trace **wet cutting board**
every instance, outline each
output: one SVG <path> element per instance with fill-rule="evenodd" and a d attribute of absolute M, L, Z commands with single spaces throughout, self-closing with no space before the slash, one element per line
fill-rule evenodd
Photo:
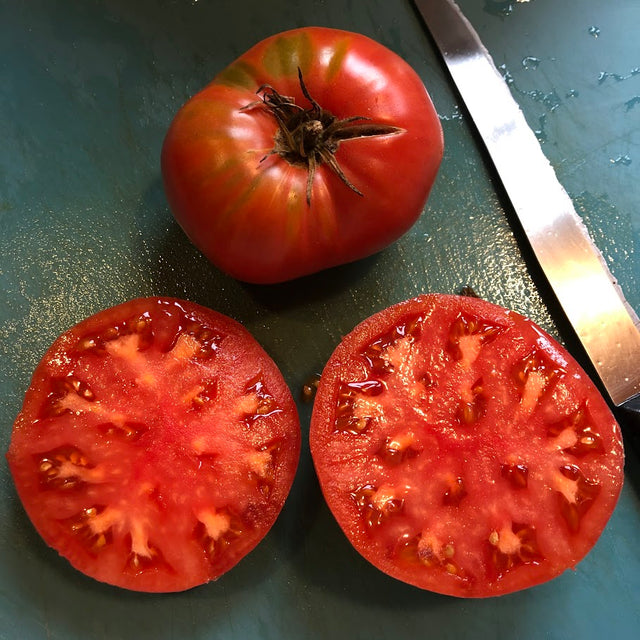
<path fill-rule="evenodd" d="M 55 336 L 85 316 L 132 297 L 155 294 L 184 297 L 232 316 L 251 330 L 281 368 L 296 397 L 309 377 L 319 371 L 342 335 L 374 311 L 425 291 L 455 292 L 469 284 L 483 297 L 528 315 L 568 345 L 579 359 L 583 358 L 534 264 L 460 102 L 411 2 L 403 0 L 104 0 L 32 0 L 25 2 L 0 1 L 0 434 L 4 451 L 33 369 Z M 268 34 L 303 25 L 322 25 L 362 32 L 401 54 L 418 72 L 429 89 L 443 125 L 446 149 L 442 168 L 423 216 L 409 233 L 388 249 L 369 259 L 286 284 L 260 287 L 241 284 L 220 273 L 193 248 L 169 213 L 159 174 L 159 153 L 165 130 L 178 107 L 240 53 Z M 626 484 L 618 506 L 598 545 L 576 569 L 547 584 L 498 599 L 465 601 L 423 592 L 377 572 L 350 547 L 321 498 L 306 444 L 311 406 L 299 401 L 304 448 L 293 490 L 279 520 L 264 542 L 221 581 L 183 593 L 159 596 L 131 593 L 100 584 L 80 575 L 41 542 L 21 509 L 5 463 L 0 469 L 0 639 L 250 639 L 547 638 L 632 638 L 640 627 L 640 469 L 635 452 L 628 450 Z M 640 5 L 636 0 L 513 1 L 465 0 L 461 5 L 487 45 L 633 307 L 640 312 L 640 52 L 637 35 Z"/>

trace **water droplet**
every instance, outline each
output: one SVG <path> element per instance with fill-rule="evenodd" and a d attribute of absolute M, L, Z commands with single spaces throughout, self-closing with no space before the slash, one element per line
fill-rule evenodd
<path fill-rule="evenodd" d="M 546 122 L 547 119 L 546 114 L 542 114 L 539 119 L 540 128 L 534 131 L 537 138 L 540 143 L 544 143 L 547 138 L 547 134 L 545 130 Z"/>
<path fill-rule="evenodd" d="M 503 78 L 508 85 L 510 85 L 514 84 L 514 79 L 510 72 L 508 70 L 505 64 L 501 64 L 498 68 Z"/>
<path fill-rule="evenodd" d="M 502 17 L 508 16 L 512 13 L 514 8 L 512 0 L 485 0 L 484 11 L 491 15 Z"/>
<path fill-rule="evenodd" d="M 536 57 L 532 56 L 527 56 L 522 59 L 522 66 L 527 69 L 531 69 L 533 70 L 537 69 L 540 63 L 540 59 Z"/>
<path fill-rule="evenodd" d="M 613 165 L 621 165 L 626 166 L 630 165 L 632 161 L 629 155 L 625 154 L 625 155 L 618 156 L 618 157 L 614 159 L 610 159 L 610 163 Z"/>
<path fill-rule="evenodd" d="M 458 107 L 457 104 L 454 108 L 453 113 L 449 114 L 438 114 L 439 119 L 442 121 L 463 121 L 463 116 Z"/>
<path fill-rule="evenodd" d="M 599 73 L 598 80 L 598 84 L 603 84 L 607 79 L 612 79 L 617 82 L 620 82 L 628 79 L 640 74 L 640 67 L 635 67 L 627 74 L 621 74 L 608 72 L 604 71 Z"/>
<path fill-rule="evenodd" d="M 588 29 L 588 33 L 594 37 L 594 38 L 598 38 L 600 34 L 600 29 L 596 26 L 590 26 Z"/>

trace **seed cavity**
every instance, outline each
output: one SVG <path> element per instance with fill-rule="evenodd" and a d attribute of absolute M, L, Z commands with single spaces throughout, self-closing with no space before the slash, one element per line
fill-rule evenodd
<path fill-rule="evenodd" d="M 401 341 L 405 341 L 412 345 L 421 335 L 423 320 L 422 316 L 415 316 L 396 326 L 376 340 L 369 344 L 362 353 L 362 355 L 372 373 L 376 376 L 382 376 L 393 372 L 396 365 L 390 361 L 386 354 L 389 349 L 397 344 Z"/>
<path fill-rule="evenodd" d="M 601 487 L 597 482 L 587 479 L 578 466 L 573 464 L 567 464 L 560 467 L 554 479 L 561 513 L 571 533 L 578 533 L 581 521 L 600 494 Z"/>
<path fill-rule="evenodd" d="M 201 510 L 195 515 L 198 521 L 193 533 L 194 537 L 202 547 L 210 562 L 216 562 L 221 554 L 243 534 L 245 526 L 240 519 L 225 508 L 218 509 L 211 508 Z"/>
<path fill-rule="evenodd" d="M 219 349 L 224 336 L 222 336 L 193 318 L 185 317 L 182 322 L 181 331 L 177 334 L 171 350 L 175 349 L 178 342 L 185 336 L 196 342 L 197 346 L 193 352 L 193 357 L 197 359 L 208 359 L 214 357 Z"/>
<path fill-rule="evenodd" d="M 560 447 L 563 451 L 576 457 L 581 458 L 591 453 L 604 453 L 604 448 L 601 436 L 596 430 L 586 406 L 583 406 L 563 419 L 553 424 L 548 428 L 547 435 L 558 440 Z"/>
<path fill-rule="evenodd" d="M 77 515 L 65 520 L 65 522 L 72 532 L 77 536 L 92 555 L 96 555 L 112 543 L 113 539 L 112 530 L 113 520 L 104 506 L 100 505 L 95 505 L 84 509 Z"/>
<path fill-rule="evenodd" d="M 453 540 L 443 540 L 438 536 L 428 531 L 424 531 L 414 535 L 406 534 L 399 539 L 395 552 L 397 558 L 406 563 L 421 566 L 430 570 L 435 570 L 459 580 L 468 581 L 469 577 L 456 558 L 456 548 Z"/>
<path fill-rule="evenodd" d="M 459 424 L 468 426 L 478 422 L 485 414 L 486 410 L 486 398 L 483 385 L 483 379 L 479 378 L 460 401 L 458 406 L 457 417 Z"/>
<path fill-rule="evenodd" d="M 125 566 L 125 572 L 131 574 L 138 575 L 152 571 L 157 571 L 159 567 L 165 567 L 167 564 L 159 548 L 151 544 L 147 544 L 147 550 L 143 553 L 139 553 L 131 551 L 127 558 Z"/>
<path fill-rule="evenodd" d="M 48 395 L 41 412 L 44 418 L 52 417 L 56 417 L 66 414 L 77 414 L 87 409 L 89 403 L 96 403 L 96 397 L 89 384 L 85 382 L 75 375 L 69 375 L 64 377 L 51 379 L 51 390 Z"/>
<path fill-rule="evenodd" d="M 521 392 L 521 398 L 520 409 L 526 414 L 532 413 L 541 398 L 555 381 L 566 373 L 563 367 L 552 361 L 549 355 L 539 348 L 535 346 L 520 362 L 515 365 L 512 375 L 516 386 Z"/>
<path fill-rule="evenodd" d="M 151 318 L 148 315 L 144 314 L 113 325 L 100 333 L 86 336 L 79 339 L 76 345 L 76 351 L 91 353 L 98 355 L 104 355 L 108 343 L 115 341 L 127 336 L 136 336 L 135 344 L 137 349 L 142 350 L 149 348 L 153 341 L 153 334 Z"/>
<path fill-rule="evenodd" d="M 149 430 L 149 426 L 141 422 L 131 421 L 121 421 L 117 422 L 106 422 L 96 426 L 99 431 L 109 438 L 115 438 L 124 440 L 130 442 L 136 442 Z"/>
<path fill-rule="evenodd" d="M 453 358 L 466 368 L 470 367 L 479 355 L 482 347 L 489 343 L 504 331 L 505 327 L 486 321 L 467 313 L 461 312 L 453 322 L 449 330 L 448 343 L 447 348 Z"/>
<path fill-rule="evenodd" d="M 396 491 L 392 486 L 385 485 L 378 488 L 371 484 L 367 484 L 358 488 L 350 494 L 352 499 L 355 503 L 368 529 L 376 528 L 380 526 L 391 517 L 401 512 L 404 506 L 404 498 L 398 496 Z"/>
<path fill-rule="evenodd" d="M 451 481 L 443 496 L 442 502 L 446 506 L 452 506 L 456 507 L 460 505 L 461 501 L 467 496 L 467 492 L 465 488 L 463 478 L 461 477 L 457 477 Z"/>
<path fill-rule="evenodd" d="M 61 489 L 66 490 L 78 488 L 88 482 L 99 482 L 103 477 L 101 469 L 97 468 L 90 464 L 88 459 L 82 451 L 74 447 L 64 446 L 36 456 L 36 461 L 40 484 L 43 489 Z"/>
<path fill-rule="evenodd" d="M 218 389 L 218 384 L 216 379 L 212 379 L 202 383 L 191 389 L 183 396 L 182 400 L 184 404 L 188 406 L 190 411 L 201 411 L 214 403 L 217 397 Z"/>
<path fill-rule="evenodd" d="M 252 426 L 255 421 L 260 418 L 264 418 L 281 412 L 283 410 L 278 406 L 274 397 L 269 392 L 260 374 L 250 380 L 247 384 L 244 391 L 246 397 L 242 402 L 242 410 L 244 413 L 244 421 L 247 426 Z"/>
<path fill-rule="evenodd" d="M 380 381 L 372 379 L 364 381 L 344 383 L 340 385 L 337 402 L 335 428 L 336 430 L 355 434 L 361 434 L 368 430 L 374 420 L 382 415 L 382 409 L 379 403 L 370 399 L 383 393 L 387 387 Z"/>
<path fill-rule="evenodd" d="M 492 530 L 487 537 L 491 564 L 499 579 L 512 570 L 523 565 L 539 564 L 544 558 L 539 547 L 535 527 L 515 522 L 510 525 L 505 526 L 498 530 Z"/>
<path fill-rule="evenodd" d="M 410 431 L 398 433 L 394 436 L 387 436 L 379 446 L 375 454 L 381 461 L 390 466 L 395 466 L 400 464 L 409 459 L 414 458 L 420 454 L 421 450 L 416 440 L 415 434 Z"/>

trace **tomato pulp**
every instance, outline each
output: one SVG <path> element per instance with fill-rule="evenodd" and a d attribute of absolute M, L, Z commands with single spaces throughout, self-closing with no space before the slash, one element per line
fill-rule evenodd
<path fill-rule="evenodd" d="M 623 448 L 619 428 L 600 393 L 568 352 L 534 323 L 516 313 L 475 298 L 432 294 L 397 304 L 367 319 L 346 336 L 329 360 L 322 375 L 315 400 L 310 435 L 311 452 L 326 501 L 351 543 L 372 564 L 397 579 L 435 592 L 464 597 L 484 597 L 508 593 L 547 581 L 579 562 L 594 545 L 612 513 L 623 483 Z"/>
<path fill-rule="evenodd" d="M 264 39 L 227 67 L 178 111 L 166 135 L 161 156 L 165 189 L 172 212 L 193 243 L 218 267 L 238 279 L 262 284 L 287 280 L 371 255 L 397 239 L 412 226 L 424 208 L 442 158 L 443 140 L 440 122 L 422 80 L 410 66 L 395 53 L 363 35 L 332 29 L 315 27 L 292 30 Z"/>
<path fill-rule="evenodd" d="M 216 578 L 231 568 L 263 538 L 281 510 L 293 480 L 300 450 L 300 430 L 294 401 L 276 365 L 243 327 L 226 316 L 189 302 L 166 298 L 137 299 L 98 313 L 67 331 L 55 341 L 37 368 L 15 424 L 7 456 L 18 494 L 30 519 L 45 541 L 81 571 L 98 580 L 133 590 L 163 592 L 184 590 Z"/>

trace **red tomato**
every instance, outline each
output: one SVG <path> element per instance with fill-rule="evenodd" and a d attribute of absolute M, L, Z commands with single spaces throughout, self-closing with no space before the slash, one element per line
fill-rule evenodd
<path fill-rule="evenodd" d="M 549 580 L 580 561 L 594 545 L 614 509 L 623 482 L 623 449 L 620 431 L 603 398 L 568 352 L 527 318 L 479 299 L 457 296 L 427 295 L 388 308 L 360 324 L 340 343 L 323 372 L 315 401 L 310 434 L 311 451 L 326 501 L 349 540 L 366 559 L 391 576 L 425 589 L 462 597 L 486 597 L 515 591 Z"/>
<path fill-rule="evenodd" d="M 383 46 L 362 35 L 326 28 L 303 28 L 268 37 L 232 63 L 178 112 L 167 134 L 162 151 L 162 170 L 167 197 L 174 215 L 194 244 L 219 268 L 244 281 L 266 283 L 287 280 L 361 258 L 379 251 L 408 231 L 422 211 L 443 155 L 443 138 L 439 120 L 421 79 L 404 60 Z"/>
<path fill-rule="evenodd" d="M 155 592 L 181 591 L 216 578 L 232 567 L 263 538 L 280 512 L 293 480 L 299 456 L 300 434 L 295 404 L 276 365 L 244 328 L 229 318 L 189 302 L 160 298 L 137 299 L 101 312 L 74 326 L 55 341 L 37 368 L 15 425 L 7 457 L 15 485 L 26 511 L 42 538 L 81 571 L 96 579 L 128 589 Z"/>

